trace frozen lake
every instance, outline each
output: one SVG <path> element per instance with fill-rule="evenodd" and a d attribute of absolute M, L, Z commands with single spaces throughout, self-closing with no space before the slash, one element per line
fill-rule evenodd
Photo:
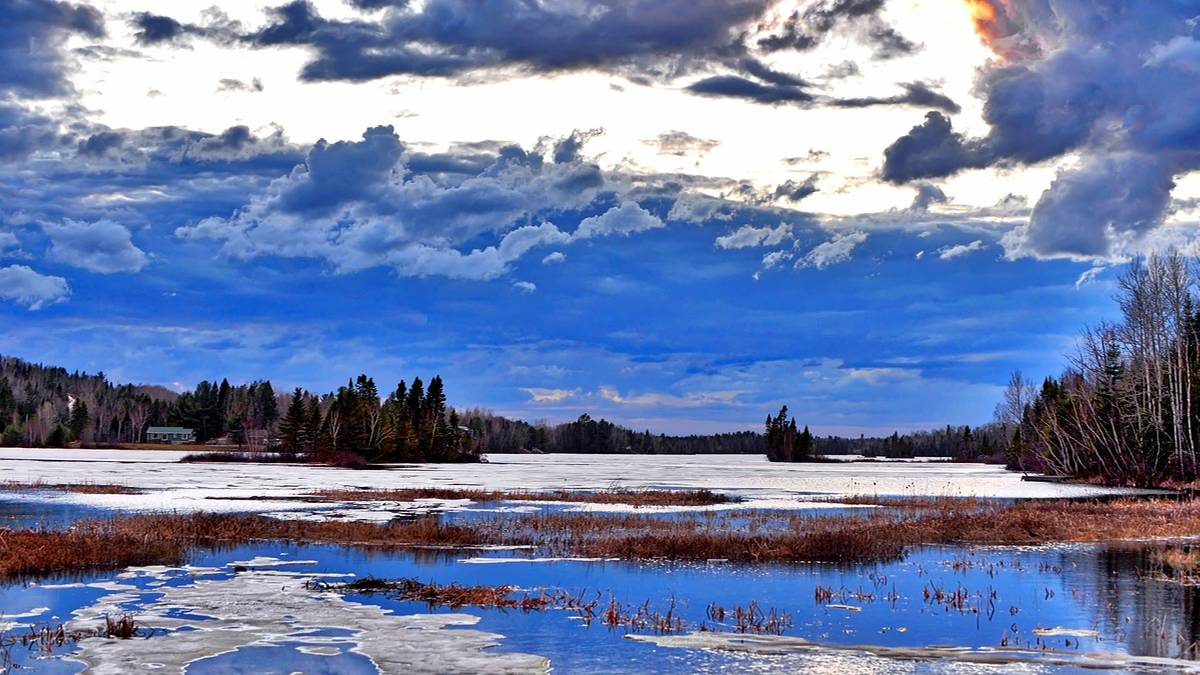
<path fill-rule="evenodd" d="M 0 472 L 6 481 L 56 483 L 112 483 L 149 490 L 144 495 L 64 494 L 55 499 L 86 505 L 135 510 L 302 512 L 310 506 L 282 499 L 322 489 L 347 488 L 448 487 L 531 491 L 665 488 L 712 490 L 742 497 L 749 508 L 811 508 L 805 498 L 846 495 L 1011 498 L 1073 498 L 1135 491 L 1022 481 L 1021 475 L 993 465 L 936 462 L 850 462 L 799 464 L 769 463 L 763 456 L 739 455 L 670 456 L 620 455 L 491 455 L 487 464 L 392 465 L 382 470 L 354 471 L 304 465 L 178 463 L 184 452 L 158 451 L 1 449 Z M 380 504 L 369 506 L 371 519 L 379 519 Z"/>

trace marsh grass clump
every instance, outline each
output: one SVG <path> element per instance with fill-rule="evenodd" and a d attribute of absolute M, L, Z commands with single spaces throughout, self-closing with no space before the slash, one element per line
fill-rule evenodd
<path fill-rule="evenodd" d="M 161 540 L 129 530 L 122 526 L 96 523 L 66 531 L 48 531 L 32 530 L 0 531 L 0 581 L 15 581 L 30 577 L 75 573 L 153 564 L 181 564 L 185 558 L 186 548 L 178 541 L 173 539 Z"/>
<path fill-rule="evenodd" d="M 58 650 L 85 639 L 99 637 L 118 639 L 130 639 L 141 635 L 140 626 L 132 615 L 125 614 L 115 619 L 106 615 L 104 628 L 76 629 L 68 630 L 63 623 L 32 626 L 17 632 L 0 631 L 0 674 L 21 669 L 14 659 L 13 650 L 19 647 L 46 657 L 53 654 Z"/>
<path fill-rule="evenodd" d="M 491 608 L 518 609 L 526 612 L 546 609 L 560 604 L 559 598 L 542 593 L 536 596 L 525 594 L 516 598 L 516 588 L 510 585 L 488 586 L 465 586 L 457 584 L 441 585 L 434 583 L 424 583 L 414 579 L 385 580 L 372 577 L 368 577 L 348 583 L 332 585 L 315 583 L 314 588 L 352 594 L 381 594 L 397 600 L 423 602 L 431 607 L 442 606 L 453 608 L 468 606 Z"/>
<path fill-rule="evenodd" d="M 26 491 L 49 490 L 82 494 L 144 494 L 145 490 L 122 485 L 93 483 L 63 483 L 59 484 L 39 482 L 2 481 L 0 485 L 0 490 L 7 491 Z"/>
<path fill-rule="evenodd" d="M 123 639 L 130 639 L 134 637 L 138 634 L 138 625 L 132 615 L 126 614 L 115 619 L 106 615 L 105 620 L 104 636 L 108 638 Z"/>
<path fill-rule="evenodd" d="M 473 489 L 428 487 L 375 490 L 322 490 L 308 496 L 330 501 L 412 501 L 420 499 L 469 500 L 476 502 L 521 501 L 548 502 L 560 502 L 628 505 L 636 507 L 669 506 L 707 506 L 739 502 L 738 498 L 704 489 L 692 490 L 640 490 L 614 489 L 595 491 L 575 491 L 561 490 L 546 492 L 524 491 L 496 491 Z"/>

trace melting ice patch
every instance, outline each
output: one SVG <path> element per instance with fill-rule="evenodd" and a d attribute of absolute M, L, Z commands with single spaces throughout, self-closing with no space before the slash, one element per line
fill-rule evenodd
<path fill-rule="evenodd" d="M 148 639 L 121 640 L 98 638 L 84 639 L 69 659 L 83 663 L 89 672 L 98 675 L 148 671 L 179 672 L 190 669 L 219 671 L 236 665 L 229 660 L 246 659 L 252 667 L 258 659 L 269 659 L 273 664 L 284 655 L 315 669 L 325 659 L 330 671 L 359 671 L 367 661 L 380 672 L 430 673 L 461 672 L 517 673 L 546 673 L 550 667 L 547 659 L 535 655 L 484 651 L 498 645 L 503 636 L 476 630 L 444 630 L 448 627 L 472 626 L 480 619 L 466 614 L 437 614 L 395 615 L 379 607 L 351 602 L 334 593 L 310 589 L 307 585 L 316 575 L 281 570 L 277 565 L 297 562 L 255 558 L 256 568 L 225 578 L 197 578 L 192 584 L 155 589 L 161 596 L 134 613 L 139 624 L 155 628 L 157 634 Z M 114 582 L 107 587 L 114 591 L 90 606 L 77 611 L 70 628 L 93 628 L 103 625 L 104 617 L 126 614 L 124 606 L 139 599 L 138 587 Z M 152 576 L 171 578 L 174 568 L 142 568 L 130 571 L 129 578 Z"/>

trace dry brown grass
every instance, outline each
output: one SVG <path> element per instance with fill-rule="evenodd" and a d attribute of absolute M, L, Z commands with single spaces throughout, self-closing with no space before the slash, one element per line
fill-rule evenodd
<path fill-rule="evenodd" d="M 179 542 L 171 540 L 159 541 L 117 528 L 99 526 L 78 529 L 66 532 L 21 530 L 17 531 L 0 531 L 0 581 L 19 580 L 26 577 L 82 572 L 99 569 L 113 569 L 136 565 L 159 564 L 178 564 L 184 561 L 186 550 Z"/>
<path fill-rule="evenodd" d="M 704 560 L 723 559 L 739 562 L 783 562 L 878 560 L 900 557 L 908 546 L 927 544 L 1036 544 L 1052 542 L 1090 542 L 1200 535 L 1200 500 L 1126 499 L 1106 502 L 1026 502 L 1015 505 L 948 506 L 923 510 L 876 510 L 849 516 L 808 517 L 767 513 L 707 514 L 669 519 L 642 514 L 540 513 L 450 525 L 434 517 L 389 523 L 288 521 L 248 515 L 147 515 L 83 521 L 67 532 L 0 531 L 0 579 L 153 563 L 174 564 L 182 561 L 192 547 L 275 540 L 405 548 L 463 548 L 487 545 L 530 546 L 545 554 L 630 559 Z"/>
<path fill-rule="evenodd" d="M 414 579 L 385 580 L 369 577 L 343 584 L 318 584 L 318 589 L 353 594 L 382 594 L 398 600 L 424 602 L 431 607 L 440 606 L 455 608 L 466 606 L 518 609 L 524 611 L 542 610 L 562 605 L 558 597 L 542 593 L 536 596 L 526 595 L 515 597 L 516 588 L 508 585 L 492 586 L 465 586 L 457 584 L 441 585 L 434 583 L 424 583 Z"/>
<path fill-rule="evenodd" d="M 328 501 L 411 501 L 419 499 L 467 499 L 477 502 L 522 501 L 589 503 L 630 505 L 635 507 L 656 506 L 705 506 L 737 502 L 736 498 L 706 490 L 630 490 L 572 491 L 562 490 L 547 492 L 521 491 L 497 491 L 451 488 L 402 488 L 386 490 L 326 490 L 313 493 L 309 496 Z"/>
<path fill-rule="evenodd" d="M 13 491 L 44 490 L 53 490 L 85 494 L 144 494 L 144 490 L 121 485 L 92 483 L 57 484 L 37 482 L 2 481 L 0 485 L 0 490 Z"/>

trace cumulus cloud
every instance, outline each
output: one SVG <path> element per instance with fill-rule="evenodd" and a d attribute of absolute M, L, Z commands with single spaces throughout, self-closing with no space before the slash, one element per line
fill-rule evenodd
<path fill-rule="evenodd" d="M 950 175 L 966 169 L 1036 164 L 1074 153 L 1082 157 L 1074 166 L 1063 169 L 1035 206 L 1028 224 L 1004 241 L 1008 257 L 1111 259 L 1164 223 L 1176 176 L 1200 168 L 1200 118 L 1192 113 L 1200 99 L 1200 78 L 1195 77 L 1200 45 L 1195 33 L 1195 8 L 1186 3 L 1134 3 L 1116 8 L 1109 3 L 1047 3 L 1036 0 L 980 0 L 990 11 L 976 13 L 977 30 L 998 56 L 979 72 L 977 87 L 984 98 L 984 118 L 990 129 L 985 136 L 967 137 L 954 129 L 949 118 L 936 111 L 886 149 L 882 177 L 895 183 Z"/>
<path fill-rule="evenodd" d="M 71 294 L 66 280 L 62 277 L 43 275 L 24 265 L 11 265 L 6 267 L 0 267 L 0 299 L 8 300 L 35 310 L 63 301 Z"/>
<path fill-rule="evenodd" d="M 8 232 L 0 232 L 0 257 L 17 257 L 22 255 L 21 246 L 20 241 L 14 233 Z"/>
<path fill-rule="evenodd" d="M 765 270 L 772 269 L 780 265 L 784 262 L 793 258 L 793 253 L 785 250 L 780 250 L 766 253 L 762 259 L 762 268 Z"/>
<path fill-rule="evenodd" d="M 543 257 L 542 262 L 544 264 L 556 264 L 566 262 L 567 257 L 562 251 L 555 251 Z"/>
<path fill-rule="evenodd" d="M 343 273 L 375 266 L 389 266 L 402 276 L 439 276 L 483 280 L 505 275 L 512 263 L 534 248 L 609 236 L 625 236 L 665 226 L 661 220 L 630 198 L 580 221 L 574 231 L 563 231 L 547 220 L 561 213 L 576 213 L 618 193 L 596 166 L 580 160 L 576 148 L 565 149 L 562 142 L 549 144 L 555 163 L 515 146 L 500 147 L 478 173 L 414 173 L 408 163 L 412 155 L 390 127 L 368 128 L 360 141 L 318 142 L 299 164 L 227 218 L 208 218 L 176 229 L 177 237 L 219 241 L 225 254 L 242 259 L 266 256 L 323 259 Z M 499 241 L 464 252 L 457 247 L 489 234 Z"/>
<path fill-rule="evenodd" d="M 513 287 L 524 294 L 529 294 L 536 291 L 537 287 L 533 282 L 525 281 L 522 280 L 513 282 Z"/>
<path fill-rule="evenodd" d="M 986 247 L 981 240 L 976 240 L 966 244 L 962 244 L 945 246 L 938 249 L 938 257 L 942 260 L 949 260 L 965 256 L 981 250 Z"/>
<path fill-rule="evenodd" d="M 49 257 L 58 262 L 102 274 L 111 274 L 121 272 L 138 272 L 148 264 L 148 255 L 133 244 L 130 231 L 125 227 L 110 220 L 100 220 L 93 222 L 66 220 L 60 223 L 43 223 L 42 228 L 51 241 Z"/>
<path fill-rule="evenodd" d="M 658 218 L 633 201 L 626 201 L 618 206 L 610 209 L 601 215 L 588 217 L 581 221 L 572 238 L 578 240 L 613 235 L 627 236 L 636 233 L 664 227 L 664 223 Z"/>
<path fill-rule="evenodd" d="M 796 268 L 811 267 L 821 269 L 850 260 L 855 249 L 867 240 L 868 234 L 863 231 L 852 231 L 835 234 L 829 241 L 823 242 L 812 249 L 796 263 Z"/>
<path fill-rule="evenodd" d="M 791 224 L 782 224 L 775 227 L 757 227 L 750 225 L 745 225 L 730 233 L 717 237 L 714 243 L 716 247 L 723 249 L 737 249 L 762 246 L 776 246 L 787 237 L 791 235 L 792 229 Z"/>

